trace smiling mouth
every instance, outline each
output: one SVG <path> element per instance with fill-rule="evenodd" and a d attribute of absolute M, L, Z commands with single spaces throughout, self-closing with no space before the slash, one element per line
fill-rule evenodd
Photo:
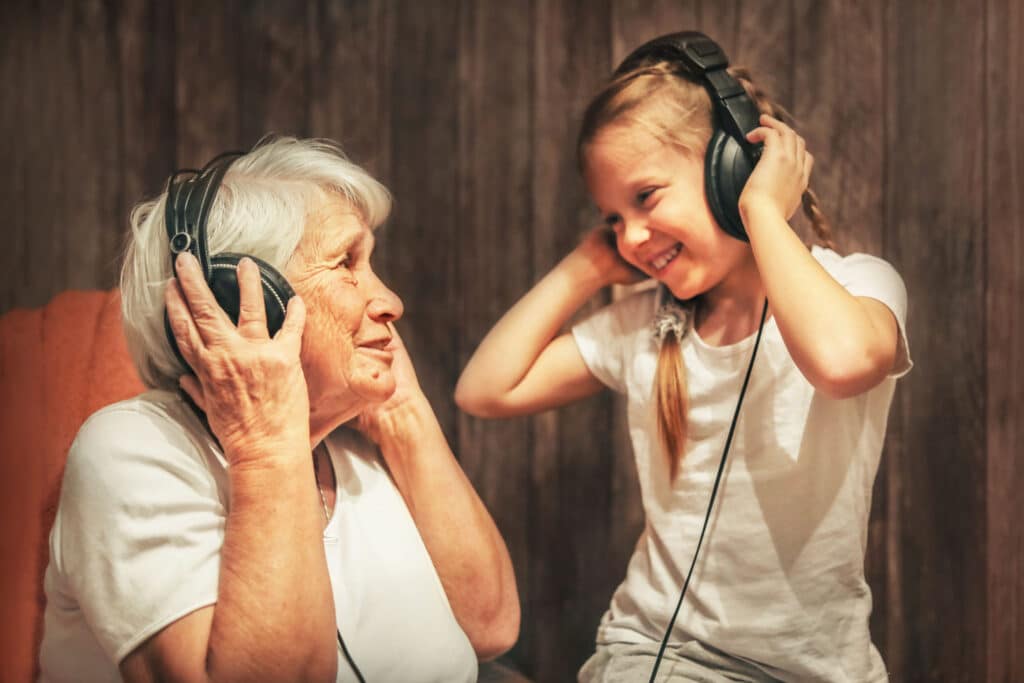
<path fill-rule="evenodd" d="M 662 270 L 678 256 L 682 248 L 682 243 L 676 243 L 675 245 L 663 252 L 648 260 L 648 264 L 652 270 L 656 272 Z"/>

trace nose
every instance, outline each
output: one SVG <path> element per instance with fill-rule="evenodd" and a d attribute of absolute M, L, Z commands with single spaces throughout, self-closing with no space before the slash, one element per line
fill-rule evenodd
<path fill-rule="evenodd" d="M 621 237 L 622 245 L 631 248 L 635 248 L 640 246 L 646 242 L 650 237 L 650 231 L 645 221 L 639 218 L 635 218 L 630 220 L 624 220 L 624 224 Z"/>
<path fill-rule="evenodd" d="M 404 307 L 400 298 L 391 290 L 374 274 L 368 283 L 369 287 L 367 309 L 367 315 L 374 321 L 387 323 L 398 320 L 404 312 Z"/>

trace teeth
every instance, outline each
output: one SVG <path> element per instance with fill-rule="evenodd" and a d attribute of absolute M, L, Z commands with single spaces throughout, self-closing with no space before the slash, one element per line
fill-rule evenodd
<path fill-rule="evenodd" d="M 673 259 L 678 255 L 681 249 L 681 244 L 677 244 L 672 249 L 656 259 L 652 260 L 651 263 L 656 270 L 660 270 L 666 266 Z"/>

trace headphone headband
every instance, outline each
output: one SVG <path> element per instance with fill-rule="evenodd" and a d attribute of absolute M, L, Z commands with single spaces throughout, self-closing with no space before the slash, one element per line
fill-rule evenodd
<path fill-rule="evenodd" d="M 216 157 L 200 170 L 182 169 L 174 172 L 168 180 L 165 220 L 171 254 L 176 254 L 186 251 L 191 252 L 201 264 L 207 281 L 212 277 L 212 266 L 208 252 L 206 227 L 211 208 L 224 176 L 232 163 L 244 153 L 238 152 L 227 152 Z M 178 178 L 184 175 L 190 176 L 182 180 Z M 177 269 L 172 259 L 172 268 Z"/>
<path fill-rule="evenodd" d="M 759 111 L 740 83 L 726 71 L 729 64 L 728 58 L 720 46 L 702 32 L 685 31 L 655 38 L 637 48 L 625 58 L 614 73 L 618 76 L 645 65 L 661 61 L 667 61 L 684 65 L 691 74 L 705 85 L 711 95 L 713 107 L 718 114 L 718 125 L 735 139 L 755 161 L 759 155 L 759 148 L 746 140 L 746 135 L 759 125 Z"/>

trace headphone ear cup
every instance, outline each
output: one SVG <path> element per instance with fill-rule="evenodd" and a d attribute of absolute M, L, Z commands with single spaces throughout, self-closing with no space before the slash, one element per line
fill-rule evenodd
<path fill-rule="evenodd" d="M 268 331 L 272 337 L 283 325 L 288 300 L 294 295 L 294 291 L 281 273 L 264 261 L 250 255 L 231 253 L 221 253 L 211 259 L 211 275 L 209 285 L 216 299 L 233 323 L 237 325 L 240 308 L 240 292 L 237 275 L 238 262 L 246 256 L 256 263 L 260 272 Z"/>
<path fill-rule="evenodd" d="M 716 129 L 708 146 L 705 162 L 705 185 L 707 197 L 712 213 L 721 228 L 732 237 L 744 241 L 749 241 L 739 214 L 738 203 L 741 192 L 754 167 L 740 143 L 720 129 Z"/>

